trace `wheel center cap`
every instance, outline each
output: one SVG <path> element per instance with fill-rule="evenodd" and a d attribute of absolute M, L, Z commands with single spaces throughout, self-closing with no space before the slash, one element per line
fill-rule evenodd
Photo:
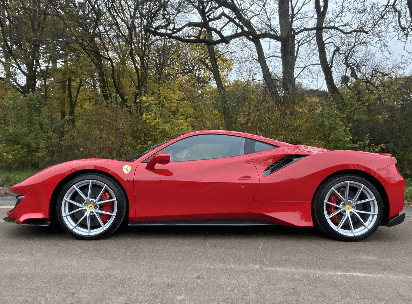
<path fill-rule="evenodd" d="M 350 205 L 346 205 L 345 208 L 348 212 L 351 208 L 351 206 Z"/>
<path fill-rule="evenodd" d="M 93 210 L 94 209 L 94 205 L 92 204 L 88 204 L 87 207 L 88 210 Z"/>

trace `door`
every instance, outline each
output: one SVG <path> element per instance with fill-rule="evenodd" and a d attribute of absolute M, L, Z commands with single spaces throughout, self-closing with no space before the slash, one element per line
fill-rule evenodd
<path fill-rule="evenodd" d="M 134 183 L 135 189 L 136 217 L 141 219 L 151 217 L 158 217 L 162 219 L 218 218 L 246 212 L 256 192 L 258 184 L 258 176 L 254 163 L 248 155 L 244 155 L 244 138 L 235 136 L 211 134 L 204 134 L 183 139 L 165 148 L 161 152 L 168 152 L 171 156 L 171 162 L 165 165 L 156 165 L 155 170 L 147 170 L 144 162 L 137 166 Z"/>

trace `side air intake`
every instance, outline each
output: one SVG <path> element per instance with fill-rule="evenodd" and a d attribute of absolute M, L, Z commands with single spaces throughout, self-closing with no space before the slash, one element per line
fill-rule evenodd
<path fill-rule="evenodd" d="M 292 164 L 305 157 L 307 156 L 305 155 L 289 155 L 291 156 L 287 156 L 277 161 L 268 167 L 263 171 L 263 176 L 267 176 L 287 166 Z"/>

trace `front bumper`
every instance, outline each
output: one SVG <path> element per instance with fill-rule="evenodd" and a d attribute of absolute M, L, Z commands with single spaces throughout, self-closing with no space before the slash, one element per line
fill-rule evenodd
<path fill-rule="evenodd" d="M 16 223 L 17 221 L 13 219 L 12 218 L 7 216 L 8 217 L 4 217 L 3 220 L 8 223 Z"/>
<path fill-rule="evenodd" d="M 20 224 L 20 225 L 25 226 L 44 227 L 49 227 L 50 225 L 50 220 L 48 219 L 29 219 Z M 6 217 L 4 217 L 3 220 L 8 223 L 17 223 L 18 225 L 18 221 L 8 216 Z"/>

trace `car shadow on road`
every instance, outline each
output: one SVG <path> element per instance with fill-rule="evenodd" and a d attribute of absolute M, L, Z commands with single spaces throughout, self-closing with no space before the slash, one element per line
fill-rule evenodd
<path fill-rule="evenodd" d="M 183 226 L 139 227 L 129 227 L 117 233 L 117 237 L 121 238 L 125 236 L 130 237 L 136 237 L 165 238 L 187 238 L 192 239 L 201 238 L 203 239 L 208 238 L 212 239 L 217 237 L 221 239 L 223 238 L 230 239 L 239 239 L 275 237 L 279 239 L 285 238 L 290 239 L 292 238 L 297 239 L 305 238 L 306 239 L 312 239 L 322 237 L 316 229 L 298 228 L 288 227 L 277 225 L 271 226 L 190 226 Z"/>
<path fill-rule="evenodd" d="M 4 234 L 9 238 L 20 239 L 33 239 L 31 240 L 40 239 L 49 239 L 65 237 L 69 237 L 63 230 L 62 228 L 58 227 L 35 227 L 27 226 L 13 225 L 9 225 L 8 229 L 2 229 Z"/>
<path fill-rule="evenodd" d="M 109 238 L 117 238 L 121 239 L 125 237 L 130 238 L 140 238 L 144 237 L 151 238 L 191 238 L 195 239 L 199 237 L 204 238 L 240 238 L 272 237 L 285 238 L 314 238 L 323 237 L 314 229 L 306 229 L 281 226 L 250 226 L 246 227 L 220 226 L 160 226 L 162 227 L 154 226 L 150 227 L 123 227 Z M 66 237 L 70 238 L 61 227 L 36 227 L 11 225 L 2 231 L 10 238 L 50 239 L 57 238 Z"/>
<path fill-rule="evenodd" d="M 277 225 L 271 226 L 174 226 L 152 226 L 122 227 L 108 238 L 115 240 L 129 239 L 140 239 L 144 238 L 172 240 L 173 239 L 190 239 L 194 241 L 201 239 L 242 239 L 276 238 L 278 240 L 302 240 L 311 241 L 315 240 L 330 241 L 334 241 L 313 228 L 296 228 Z M 5 236 L 10 239 L 48 240 L 65 238 L 72 239 L 61 227 L 36 227 L 13 225 L 7 225 L 8 228 L 2 229 Z M 381 227 L 370 237 L 365 241 L 389 241 L 400 236 L 394 231 L 385 227 Z"/>
<path fill-rule="evenodd" d="M 317 240 L 337 242 L 314 228 L 306 228 L 290 227 L 278 225 L 269 225 L 267 226 L 186 226 L 134 227 L 128 227 L 116 233 L 118 238 L 128 237 L 129 238 L 137 237 L 160 238 L 190 238 L 194 239 L 199 238 L 208 238 L 212 239 L 216 237 L 230 239 L 245 239 L 274 238 L 281 240 L 313 241 Z M 397 232 L 395 228 L 379 227 L 378 230 L 364 241 L 369 242 L 382 241 L 389 242 L 402 239 L 404 234 Z"/>

